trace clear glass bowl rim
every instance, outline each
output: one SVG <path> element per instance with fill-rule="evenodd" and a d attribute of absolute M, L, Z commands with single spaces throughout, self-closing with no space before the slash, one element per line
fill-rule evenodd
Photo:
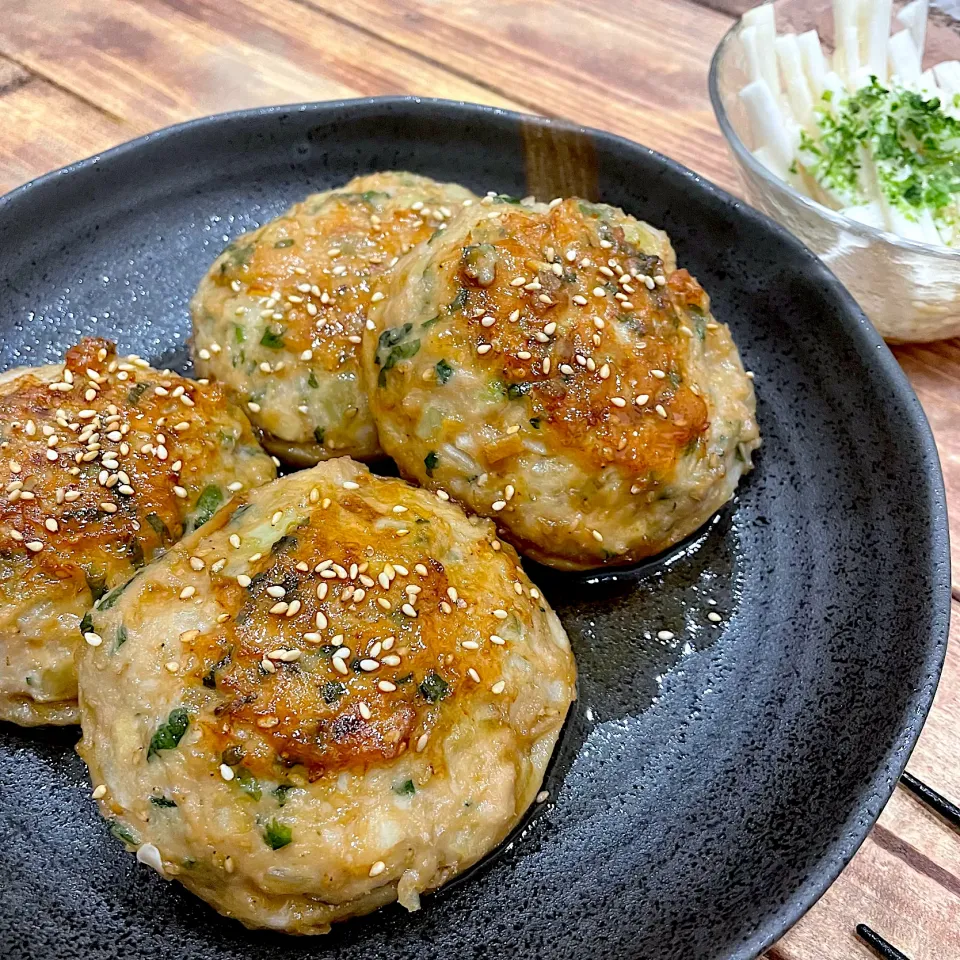
<path fill-rule="evenodd" d="M 719 127 L 739 162 L 774 190 L 789 197 L 796 203 L 813 214 L 870 243 L 881 243 L 901 249 L 910 254 L 932 258 L 960 267 L 960 250 L 952 250 L 945 247 L 909 240 L 892 233 L 868 226 L 834 211 L 805 196 L 775 175 L 753 155 L 740 138 L 730 121 L 719 90 L 719 72 L 721 62 L 742 28 L 742 20 L 738 20 L 730 27 L 713 54 L 708 75 L 709 96 Z"/>

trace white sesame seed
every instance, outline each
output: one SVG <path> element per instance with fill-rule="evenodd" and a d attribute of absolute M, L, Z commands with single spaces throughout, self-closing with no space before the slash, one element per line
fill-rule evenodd
<path fill-rule="evenodd" d="M 369 873 L 370 878 L 378 876 L 384 872 L 386 868 L 385 862 L 377 860 L 370 868 Z"/>
<path fill-rule="evenodd" d="M 505 620 L 509 615 L 506 610 L 502 609 L 495 609 L 492 614 L 498 619 Z"/>
<path fill-rule="evenodd" d="M 721 622 L 722 618 L 719 614 L 714 611 L 710 611 L 707 616 L 710 621 L 714 623 L 718 623 Z"/>
<path fill-rule="evenodd" d="M 231 767 L 225 763 L 221 763 L 218 769 L 223 780 L 229 782 L 233 780 L 235 776 L 235 774 Z"/>
<path fill-rule="evenodd" d="M 616 397 L 611 398 L 611 403 L 615 406 L 621 408 L 626 407 L 626 400 L 620 397 Z"/>
<path fill-rule="evenodd" d="M 94 632 L 85 632 L 84 637 L 85 641 L 92 647 L 99 647 L 102 643 L 102 637 L 98 634 Z"/>
<path fill-rule="evenodd" d="M 104 784 L 100 784 L 94 788 L 91 795 L 93 799 L 98 800 L 104 797 L 107 793 L 107 789 Z"/>
<path fill-rule="evenodd" d="M 482 344 L 477 347 L 477 353 L 480 355 L 484 355 L 489 352 L 493 347 L 489 344 Z"/>
<path fill-rule="evenodd" d="M 360 486 L 358 483 L 351 481 L 345 481 L 342 485 L 344 489 L 349 490 L 356 490 L 360 488 Z"/>
<path fill-rule="evenodd" d="M 656 412 L 660 417 L 666 419 L 667 415 L 665 408 L 661 404 L 657 404 L 655 408 Z"/>
<path fill-rule="evenodd" d="M 641 394 L 636 397 L 634 401 L 636 405 L 641 406 L 645 404 L 649 401 L 649 394 Z"/>
<path fill-rule="evenodd" d="M 196 592 L 196 588 L 193 586 L 188 586 L 183 588 L 178 597 L 183 600 L 188 599 L 194 596 Z"/>
<path fill-rule="evenodd" d="M 418 738 L 415 749 L 418 753 L 422 752 L 425 748 L 428 742 L 429 738 L 429 733 L 424 733 Z"/>
<path fill-rule="evenodd" d="M 505 639 L 500 636 L 496 634 L 491 634 L 489 638 L 491 642 L 496 645 L 505 645 L 506 643 Z"/>
<path fill-rule="evenodd" d="M 402 604 L 401 611 L 409 617 L 416 617 L 417 613 L 414 607 L 408 603 Z"/>
<path fill-rule="evenodd" d="M 598 530 L 594 529 L 591 532 L 594 539 L 599 542 L 603 542 L 603 536 Z"/>
<path fill-rule="evenodd" d="M 498 512 L 504 509 L 506 505 L 506 500 L 498 500 L 492 503 L 492 509 L 497 512 Z"/>
<path fill-rule="evenodd" d="M 505 681 L 501 680 L 492 685 L 491 690 L 494 694 L 498 694 L 502 693 L 505 688 Z"/>
<path fill-rule="evenodd" d="M 675 634 L 668 630 L 659 630 L 656 637 L 662 641 L 669 641 L 675 638 Z"/>
<path fill-rule="evenodd" d="M 331 661 L 335 670 L 342 675 L 347 675 L 349 671 L 343 659 L 339 658 L 335 658 Z"/>
<path fill-rule="evenodd" d="M 658 379 L 663 379 L 666 377 L 666 373 L 662 370 L 658 369 L 651 369 L 650 374 L 654 377 Z"/>

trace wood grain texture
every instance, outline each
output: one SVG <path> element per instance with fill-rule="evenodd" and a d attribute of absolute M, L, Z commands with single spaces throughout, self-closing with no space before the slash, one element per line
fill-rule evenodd
<path fill-rule="evenodd" d="M 0 53 L 142 131 L 197 116 L 244 107 L 402 92 L 468 99 L 512 107 L 511 101 L 340 22 L 334 21 L 291 0 L 261 3 L 220 3 L 215 10 L 201 3 L 173 5 L 151 0 L 136 3 L 129 0 L 59 0 L 55 5 L 42 0 L 0 0 Z"/>
<path fill-rule="evenodd" d="M 938 446 L 947 494 L 947 501 L 953 508 L 949 513 L 951 532 L 952 573 L 954 594 L 960 601 L 960 337 L 936 343 L 901 346 L 894 348 L 894 353 L 908 376 L 925 410 Z"/>
<path fill-rule="evenodd" d="M 707 101 L 706 76 L 711 51 L 734 19 L 755 0 L 552 0 L 191 0 L 0 0 L 0 189 L 5 190 L 46 171 L 156 127 L 211 112 L 274 103 L 404 92 L 470 100 L 566 118 L 614 131 L 666 153 L 734 191 L 738 185 Z M 860 852 L 823 898 L 768 955 L 768 960 L 869 960 L 873 955 L 852 936 L 856 922 L 867 922 L 916 960 L 956 960 L 960 955 L 960 839 L 902 789 L 897 792 Z M 899 347 L 894 351 L 922 401 L 938 443 L 950 502 L 956 597 L 960 601 L 960 339 L 939 344 Z M 909 767 L 916 775 L 960 802 L 960 602 L 954 604 L 951 646 L 936 702 Z M 535 168 L 529 172 L 548 194 L 567 173 Z"/>
<path fill-rule="evenodd" d="M 0 185 L 0 192 L 5 192 L 48 171 L 103 150 L 134 135 L 136 129 L 81 101 L 53 85 L 36 77 L 18 65 L 0 58 Z"/>
<path fill-rule="evenodd" d="M 712 50 L 729 26 L 730 19 L 684 0 L 644 0 L 641 12 L 617 0 L 570 0 L 561 4 L 540 0 L 436 0 L 430 4 L 414 0 L 355 0 L 347 5 L 335 0 L 302 0 L 307 5 L 375 31 L 407 51 L 419 53 L 449 69 L 468 74 L 492 90 L 522 102 L 530 109 L 619 133 L 669 155 L 726 187 L 735 183 L 706 94 L 706 67 Z"/>
<path fill-rule="evenodd" d="M 864 921 L 915 960 L 956 960 L 960 955 L 960 836 L 900 786 L 858 854 L 816 906 L 780 941 L 768 960 L 850 960 L 874 957 L 853 936 L 854 925 Z M 960 605 L 955 602 L 947 664 L 934 706 L 909 765 L 910 771 L 945 795 L 960 799 L 960 767 L 957 763 L 957 732 L 960 728 Z"/>

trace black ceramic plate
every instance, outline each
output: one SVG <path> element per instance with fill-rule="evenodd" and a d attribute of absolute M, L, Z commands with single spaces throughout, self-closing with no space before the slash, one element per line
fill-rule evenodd
<path fill-rule="evenodd" d="M 577 193 L 605 200 L 669 230 L 681 261 L 702 281 L 756 376 L 764 447 L 737 500 L 684 548 L 639 570 L 593 578 L 532 571 L 565 621 L 580 665 L 580 698 L 548 777 L 551 796 L 517 837 L 467 878 L 428 899 L 414 916 L 394 906 L 309 941 L 246 931 L 124 854 L 95 811 L 73 730 L 45 733 L 0 727 L 0 955 L 19 958 L 257 958 L 333 956 L 353 958 L 753 958 L 804 912 L 852 856 L 893 789 L 929 707 L 945 648 L 950 585 L 943 489 L 936 452 L 920 406 L 887 348 L 825 266 L 771 222 L 666 159 L 619 138 L 481 107 L 414 100 L 376 100 L 261 110 L 206 119 L 166 130 L 39 180 L 0 200 L 0 366 L 52 361 L 82 333 L 104 334 L 157 363 L 187 369 L 187 300 L 203 272 L 229 238 L 276 215 L 301 196 L 374 169 L 403 168 L 515 195 Z"/>

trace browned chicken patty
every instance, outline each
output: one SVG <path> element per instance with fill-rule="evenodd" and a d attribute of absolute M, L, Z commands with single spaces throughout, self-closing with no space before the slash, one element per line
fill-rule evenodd
<path fill-rule="evenodd" d="M 470 510 L 495 519 L 504 536 L 537 561 L 569 569 L 625 564 L 658 552 L 692 532 L 731 496 L 759 441 L 753 391 L 727 327 L 711 317 L 708 296 L 687 270 L 678 267 L 667 235 L 613 207 L 574 199 L 530 205 L 490 196 L 459 215 L 442 235 L 404 258 L 387 282 L 385 299 L 370 312 L 375 329 L 363 346 L 370 404 L 383 447 L 408 478 L 433 489 L 443 489 Z"/>
<path fill-rule="evenodd" d="M 344 457 L 237 497 L 200 530 L 136 576 L 109 609 L 94 615 L 95 634 L 79 655 L 83 740 L 79 751 L 88 763 L 102 813 L 139 859 L 247 925 L 303 933 L 326 933 L 331 923 L 397 899 L 413 911 L 421 893 L 436 888 L 499 844 L 533 801 L 575 690 L 575 667 L 565 632 L 509 547 L 497 541 L 493 525 L 400 480 L 381 479 Z"/>
<path fill-rule="evenodd" d="M 343 187 L 313 195 L 258 230 L 239 237 L 217 258 L 192 300 L 194 362 L 200 374 L 226 383 L 242 398 L 268 449 L 291 465 L 302 466 L 345 454 L 365 461 L 381 454 L 361 378 L 359 352 L 369 306 L 383 297 L 383 282 L 402 254 L 443 230 L 451 215 L 476 198 L 466 188 L 403 172 L 386 172 L 357 177 Z"/>
<path fill-rule="evenodd" d="M 0 718 L 27 725 L 76 723 L 78 719 L 75 649 L 89 623 L 83 620 L 95 599 L 109 605 L 111 592 L 183 535 L 199 526 L 235 492 L 272 480 L 276 468 L 258 444 L 247 419 L 218 386 L 203 386 L 171 373 L 157 371 L 137 357 L 118 358 L 114 344 L 102 339 L 85 339 L 67 352 L 65 364 L 7 372 L 0 383 L 0 696 Z"/>

